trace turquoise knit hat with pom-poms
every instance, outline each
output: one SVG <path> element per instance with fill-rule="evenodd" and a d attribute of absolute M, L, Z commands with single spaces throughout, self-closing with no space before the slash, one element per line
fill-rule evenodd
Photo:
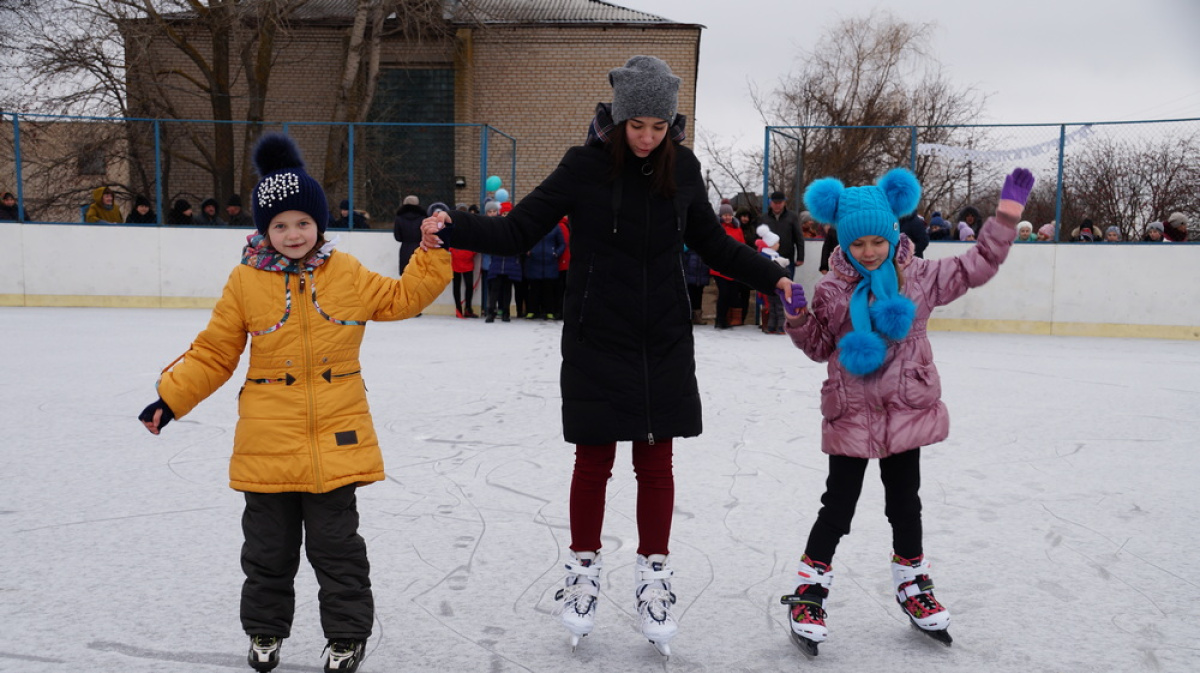
<path fill-rule="evenodd" d="M 875 185 L 846 188 L 837 178 L 822 178 L 810 184 L 804 194 L 805 206 L 816 221 L 836 226 L 838 242 L 846 258 L 862 276 L 851 296 L 849 310 L 853 329 L 838 342 L 839 361 L 852 375 L 865 376 L 877 370 L 886 361 L 887 341 L 899 341 L 907 335 L 915 316 L 915 304 L 900 293 L 898 279 L 893 261 L 900 234 L 898 219 L 915 211 L 920 201 L 921 187 L 914 175 L 906 169 L 898 168 L 885 173 Z M 880 236 L 889 242 L 888 258 L 876 269 L 870 272 L 850 254 L 850 244 L 857 239 L 869 235 Z"/>

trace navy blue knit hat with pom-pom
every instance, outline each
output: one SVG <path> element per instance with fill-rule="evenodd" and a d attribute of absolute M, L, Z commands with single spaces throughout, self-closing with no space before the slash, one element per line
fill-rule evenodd
<path fill-rule="evenodd" d="M 261 138 L 254 150 L 253 159 L 257 172 L 262 177 L 252 193 L 252 206 L 254 222 L 259 232 L 265 234 L 272 219 L 281 212 L 293 210 L 301 211 L 312 217 L 320 233 L 325 233 L 328 220 L 328 206 L 325 194 L 320 184 L 306 173 L 304 163 L 296 145 L 288 136 L 280 134 L 268 134 Z"/>
<path fill-rule="evenodd" d="M 886 360 L 887 341 L 897 341 L 906 337 L 915 316 L 915 304 L 899 292 L 898 276 L 893 262 L 900 235 L 898 219 L 917 210 L 921 193 L 920 184 L 912 173 L 905 169 L 893 169 L 882 176 L 875 185 L 846 188 L 835 178 L 822 178 L 811 183 L 805 192 L 804 203 L 816 221 L 836 225 L 839 244 L 845 257 L 862 276 L 851 296 L 849 309 L 853 329 L 838 342 L 839 361 L 852 375 L 865 376 L 877 370 Z M 890 243 L 887 259 L 875 271 L 867 270 L 850 254 L 850 244 L 858 238 L 869 235 L 880 236 Z"/>

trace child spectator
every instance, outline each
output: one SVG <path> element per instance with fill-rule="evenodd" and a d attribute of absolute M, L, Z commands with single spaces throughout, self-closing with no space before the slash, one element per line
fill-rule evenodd
<path fill-rule="evenodd" d="M 1152 242 L 1159 243 L 1164 241 L 1164 227 L 1162 223 L 1156 221 L 1148 224 L 1142 238 L 1142 242 Z"/>
<path fill-rule="evenodd" d="M 355 671 L 375 620 L 365 540 L 358 534 L 357 487 L 385 478 L 382 457 L 368 407 L 359 361 L 359 347 L 367 320 L 398 320 L 416 315 L 442 292 L 451 277 L 449 254 L 442 249 L 416 252 L 408 271 L 399 281 L 373 272 L 323 238 L 329 213 L 322 187 L 306 173 L 296 146 L 286 136 L 266 135 L 255 149 L 254 164 L 262 177 L 252 194 L 257 233 L 248 237 L 241 264 L 234 268 L 208 324 L 185 353 L 165 368 L 157 384 L 158 396 L 138 417 L 155 436 L 174 418 L 181 418 L 230 379 L 251 336 L 249 369 L 238 400 L 239 413 L 230 468 L 230 487 L 245 493 L 241 563 L 246 576 L 241 595 L 240 620 L 251 641 L 247 661 L 259 672 L 278 666 L 281 642 L 290 635 L 295 603 L 294 583 L 302 542 L 319 584 L 318 603 L 326 639 L 325 671 Z"/>
<path fill-rule="evenodd" d="M 1105 231 L 1105 235 L 1104 242 L 1118 242 L 1123 241 L 1119 227 L 1114 225 L 1108 227 Z"/>
<path fill-rule="evenodd" d="M 788 260 L 778 253 L 780 237 L 772 231 L 768 225 L 760 224 L 755 231 L 758 237 L 755 245 L 761 255 L 785 269 L 788 267 Z M 783 334 L 783 309 L 778 298 L 769 294 L 762 294 L 765 314 L 762 326 L 762 332 L 769 334 Z"/>
<path fill-rule="evenodd" d="M 559 276 L 558 259 L 565 249 L 566 244 L 560 228 L 556 226 L 534 245 L 526 256 L 523 276 L 528 285 L 527 311 L 526 318 L 542 320 L 553 319 L 556 309 L 554 288 Z"/>
<path fill-rule="evenodd" d="M 942 216 L 940 211 L 934 211 L 931 216 L 929 223 L 929 236 L 930 240 L 946 240 L 952 238 L 950 225 Z"/>
<path fill-rule="evenodd" d="M 913 625 L 948 645 L 949 611 L 935 599 L 923 548 L 920 491 L 920 448 L 947 438 L 949 419 L 925 327 L 931 312 L 990 280 L 1009 253 L 1018 220 L 1035 180 L 1030 172 L 1019 168 L 1006 178 L 994 218 L 982 227 L 979 241 L 959 256 L 931 261 L 913 257 L 911 243 L 898 232 L 897 218 L 917 208 L 921 187 L 910 171 L 896 168 L 881 177 L 876 186 L 846 188 L 835 178 L 818 179 L 807 188 L 804 201 L 816 219 L 837 223 L 840 248 L 830 259 L 831 271 L 817 283 L 810 312 L 801 287 L 793 285 L 785 327 L 794 344 L 815 362 L 828 362 L 828 378 L 821 388 L 822 450 L 829 455 L 829 472 L 822 503 L 799 565 L 800 582 L 794 593 L 780 599 L 787 607 L 793 640 L 812 656 L 828 635 L 824 607 L 833 575 L 833 558 L 840 539 L 849 531 L 869 460 L 878 458 L 892 534 L 891 572 L 897 601 Z"/>
<path fill-rule="evenodd" d="M 166 224 L 171 225 L 191 225 L 193 221 L 192 217 L 193 211 L 192 207 L 188 201 L 184 199 L 177 199 L 168 213 L 166 220 Z"/>
<path fill-rule="evenodd" d="M 1038 230 L 1037 239 L 1040 242 L 1046 242 L 1053 241 L 1055 237 L 1055 222 L 1051 222 L 1041 226 Z"/>
<path fill-rule="evenodd" d="M 1023 221 L 1018 224 L 1016 242 L 1020 243 L 1025 242 L 1035 242 L 1039 239 L 1034 233 L 1032 223 L 1028 221 Z"/>
<path fill-rule="evenodd" d="M 488 306 L 485 323 L 493 323 L 498 314 L 502 322 L 510 322 L 510 305 L 512 301 L 513 283 L 522 279 L 521 255 L 504 256 L 500 255 L 491 255 L 488 270 Z M 506 216 L 512 209 L 512 203 L 507 201 L 498 205 L 498 212 L 500 216 Z M 490 209 L 485 208 L 485 212 Z"/>
<path fill-rule="evenodd" d="M 707 325 L 702 316 L 703 293 L 704 289 L 709 283 L 711 276 L 711 269 L 703 260 L 698 253 L 685 245 L 683 253 L 683 260 L 684 274 L 690 303 L 692 310 L 692 325 Z"/>
<path fill-rule="evenodd" d="M 125 220 L 126 223 L 137 224 L 157 224 L 157 213 L 153 211 L 149 200 L 144 196 L 139 194 L 135 198 L 135 203 L 134 208 Z"/>

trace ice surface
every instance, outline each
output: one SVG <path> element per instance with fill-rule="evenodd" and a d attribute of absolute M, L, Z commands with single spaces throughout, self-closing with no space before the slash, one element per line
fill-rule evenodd
<path fill-rule="evenodd" d="M 873 467 L 851 533 L 839 548 L 829 606 L 830 639 L 811 663 L 790 644 L 778 597 L 792 589 L 794 569 L 823 491 L 826 458 L 819 451 L 818 392 L 825 372 L 782 338 L 745 327 L 723 332 L 698 327 L 697 354 L 706 432 L 676 443 L 677 505 L 671 546 L 681 631 L 666 662 L 633 627 L 634 483 L 624 445 L 608 493 L 603 591 L 597 628 L 571 656 L 566 633 L 551 615 L 567 548 L 567 498 L 573 451 L 561 439 L 557 380 L 559 327 L 553 323 L 468 321 L 430 315 L 368 328 L 362 361 L 389 479 L 361 490 L 362 533 L 368 540 L 378 617 L 364 671 L 783 671 L 1195 671 L 1200 664 L 1200 593 L 1196 579 L 1200 473 L 1200 342 L 931 333 L 952 420 L 951 438 L 924 451 L 925 544 L 940 598 L 953 611 L 954 646 L 947 649 L 911 631 L 890 595 L 889 532 Z M 0 327 L 3 439 L 0 443 L 0 671 L 249 671 L 238 616 L 241 497 L 227 487 L 226 469 L 235 418 L 234 382 L 155 438 L 134 417 L 151 400 L 158 371 L 184 349 L 209 316 L 200 310 L 1 308 Z M 318 671 L 322 644 L 312 569 L 302 562 L 293 635 L 284 645 L 282 671 Z"/>

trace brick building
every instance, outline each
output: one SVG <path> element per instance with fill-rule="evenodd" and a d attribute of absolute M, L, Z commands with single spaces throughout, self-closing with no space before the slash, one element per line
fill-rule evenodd
<path fill-rule="evenodd" d="M 405 194 L 416 193 L 424 205 L 435 201 L 477 203 L 481 195 L 480 174 L 499 174 L 516 200 L 552 171 L 567 147 L 583 142 L 596 102 L 612 100 L 606 73 L 637 53 L 664 58 L 682 79 L 679 112 L 693 117 L 701 27 L 596 0 L 475 0 L 441 3 L 443 25 L 419 37 L 384 36 L 380 47 L 378 84 L 366 121 L 415 126 L 355 126 L 354 195 L 356 208 L 372 212 L 375 226 L 390 226 L 391 215 Z M 285 38 L 277 40 L 264 115 L 268 129 L 289 121 L 288 132 L 299 141 L 311 173 L 325 184 L 332 204 L 347 196 L 346 161 L 324 164 L 331 126 L 302 124 L 333 119 L 336 93 L 345 62 L 347 37 L 357 3 L 352 0 L 318 0 L 303 5 L 289 20 Z M 130 89 L 144 88 L 133 98 L 147 101 L 146 116 L 208 121 L 214 117 L 211 99 L 188 81 L 201 77 L 195 62 L 145 19 L 125 24 Z M 171 148 L 165 198 L 201 199 L 219 190 L 204 150 L 212 141 L 213 123 L 163 123 L 162 146 Z M 198 22 L 182 14 L 171 22 L 206 57 L 211 57 L 211 43 Z M 245 120 L 248 97 L 233 68 L 232 120 Z M 237 128 L 234 191 L 243 191 L 247 182 L 241 128 Z M 502 133 L 488 133 L 486 166 L 481 162 L 482 128 L 434 124 L 485 124 Z M 242 45 L 235 36 L 228 49 L 236 56 Z"/>

